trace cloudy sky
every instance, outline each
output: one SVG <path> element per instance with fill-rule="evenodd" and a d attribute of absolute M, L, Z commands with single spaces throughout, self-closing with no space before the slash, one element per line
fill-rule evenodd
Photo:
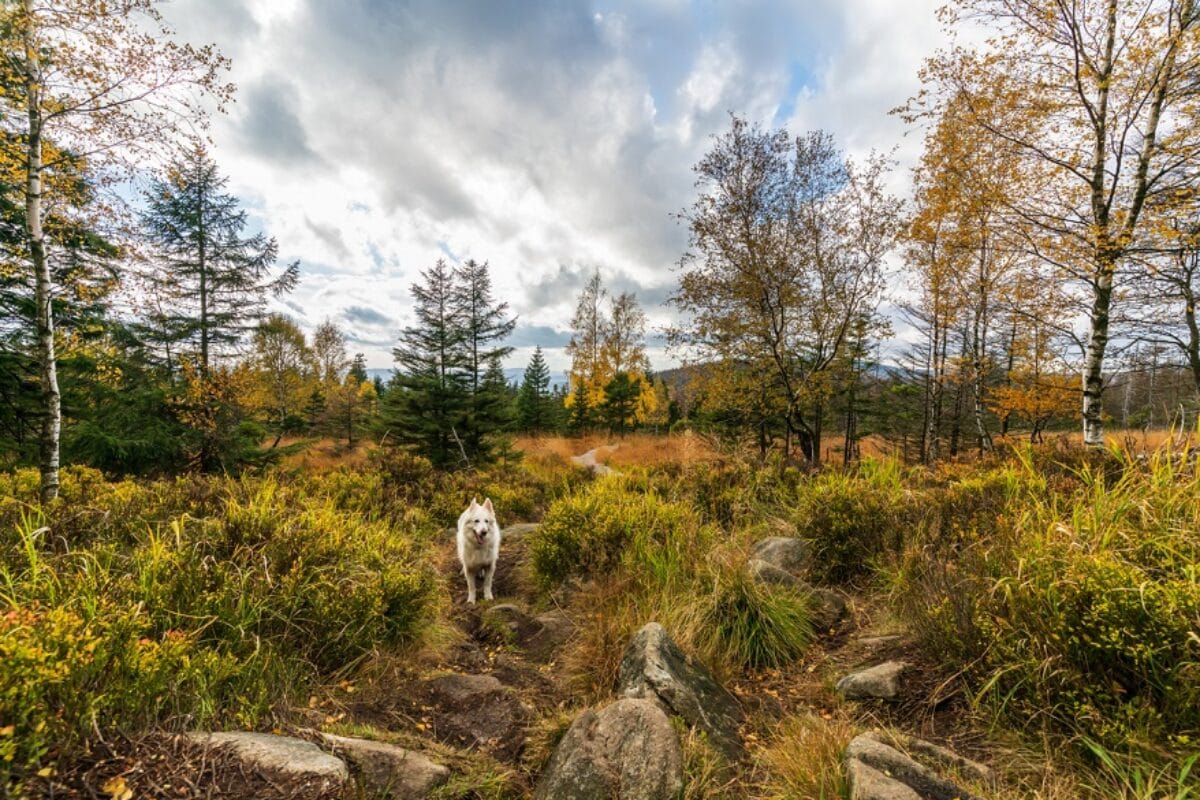
<path fill-rule="evenodd" d="M 165 12 L 183 39 L 215 43 L 232 59 L 238 102 L 213 127 L 216 158 L 263 229 L 278 239 L 283 260 L 300 259 L 304 278 L 283 309 L 309 329 L 327 317 L 341 325 L 372 367 L 388 367 L 397 331 L 412 318 L 408 286 L 437 258 L 489 260 L 498 293 L 519 317 L 510 367 L 523 364 L 536 343 L 544 346 L 555 370 L 566 366 L 561 350 L 579 287 L 598 268 L 611 291 L 636 290 L 654 327 L 671 319 L 664 304 L 687 236 L 672 216 L 693 199 L 692 166 L 734 112 L 796 133 L 815 128 L 830 130 L 850 154 L 897 149 L 896 189 L 902 190 L 920 141 L 887 112 L 916 91 L 919 62 L 942 42 L 933 11 L 942 0 L 594 0 L 172 0 Z M 652 335 L 651 361 L 665 367 L 669 361 Z"/>

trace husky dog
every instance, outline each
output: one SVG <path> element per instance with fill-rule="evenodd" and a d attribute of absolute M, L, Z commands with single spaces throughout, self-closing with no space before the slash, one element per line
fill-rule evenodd
<path fill-rule="evenodd" d="M 467 584 L 468 593 L 467 604 L 476 604 L 476 579 L 483 572 L 483 591 L 485 600 L 493 600 L 492 582 L 498 560 L 501 532 L 490 497 L 481 505 L 473 498 L 470 505 L 459 517 L 457 531 L 457 550 Z"/>

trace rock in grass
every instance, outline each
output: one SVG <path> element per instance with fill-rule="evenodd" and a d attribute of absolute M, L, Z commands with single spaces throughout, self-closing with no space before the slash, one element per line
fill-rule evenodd
<path fill-rule="evenodd" d="M 876 699 L 893 700 L 900 695 L 900 678 L 908 666 L 904 661 L 888 661 L 878 665 L 846 675 L 837 682 L 836 689 L 844 698 L 856 700 L 863 699 Z"/>
<path fill-rule="evenodd" d="M 250 768 L 259 769 L 287 783 L 289 791 L 296 797 L 326 796 L 342 792 L 349 782 L 349 771 L 346 764 L 340 758 L 325 752 L 313 743 L 297 738 L 257 732 L 223 732 L 207 733 L 202 732 L 189 734 L 191 740 L 203 746 L 223 749 L 237 757 Z"/>
<path fill-rule="evenodd" d="M 682 792 L 682 753 L 677 734 L 663 709 L 651 700 L 623 698 L 598 712 L 585 711 L 572 724 L 557 747 L 539 781 L 534 794 L 535 800 L 673 800 Z"/>
<path fill-rule="evenodd" d="M 659 700 L 670 713 L 679 716 L 690 725 L 703 731 L 712 745 L 728 759 L 737 761 L 743 752 L 738 728 L 743 718 L 743 711 L 734 697 L 718 683 L 706 669 L 689 658 L 681 651 L 659 623 L 652 623 L 646 625 L 632 637 L 624 653 L 619 673 L 618 694 L 628 698 L 647 698 Z"/>
<path fill-rule="evenodd" d="M 845 766 L 853 800 L 910 800 L 917 797 L 926 800 L 980 800 L 945 775 L 949 769 L 966 779 L 987 783 L 991 783 L 991 773 L 988 768 L 931 743 L 909 737 L 894 737 L 891 741 L 878 733 L 868 732 L 855 737 L 846 749 Z"/>
<path fill-rule="evenodd" d="M 924 800 L 913 789 L 856 759 L 849 759 L 845 765 L 850 800 Z"/>
<path fill-rule="evenodd" d="M 365 790 L 372 795 L 391 797 L 397 800 L 422 800 L 449 778 L 450 770 L 444 766 L 436 763 L 420 753 L 382 742 L 324 734 L 320 736 L 328 747 L 353 765 Z"/>
<path fill-rule="evenodd" d="M 753 557 L 791 573 L 799 574 L 807 567 L 811 553 L 811 547 L 807 540 L 791 537 L 771 536 L 756 542 L 752 549 Z"/>
<path fill-rule="evenodd" d="M 846 601 L 838 594 L 832 590 L 816 588 L 782 568 L 761 559 L 755 558 L 748 562 L 747 567 L 752 577 L 760 583 L 785 587 L 809 596 L 812 600 L 813 629 L 818 632 L 824 632 L 834 628 L 846 613 Z"/>

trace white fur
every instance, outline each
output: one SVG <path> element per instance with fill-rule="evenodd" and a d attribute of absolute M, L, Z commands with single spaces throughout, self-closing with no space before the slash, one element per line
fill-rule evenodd
<path fill-rule="evenodd" d="M 490 498 L 479 505 L 473 497 L 470 505 L 459 517 L 457 529 L 457 550 L 467 584 L 468 593 L 467 604 L 476 604 L 476 582 L 479 572 L 484 571 L 483 588 L 485 600 L 493 600 L 492 582 L 498 560 L 501 532 Z"/>

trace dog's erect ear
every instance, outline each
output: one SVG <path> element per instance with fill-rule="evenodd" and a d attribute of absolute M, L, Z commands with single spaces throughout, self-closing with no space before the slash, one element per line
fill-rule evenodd
<path fill-rule="evenodd" d="M 473 496 L 469 506 L 469 508 L 474 508 L 478 506 L 478 504 L 477 499 Z"/>
<path fill-rule="evenodd" d="M 484 501 L 483 507 L 490 513 L 494 513 L 494 510 L 492 502 L 489 498 L 485 498 L 485 503 Z"/>

